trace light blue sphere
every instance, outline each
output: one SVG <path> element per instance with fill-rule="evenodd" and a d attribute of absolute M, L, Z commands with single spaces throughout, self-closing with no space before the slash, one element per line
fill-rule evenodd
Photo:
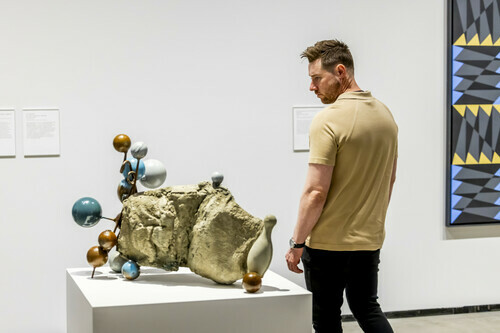
<path fill-rule="evenodd" d="M 141 160 L 140 159 L 139 165 L 138 178 L 136 179 L 140 179 L 144 176 L 145 172 L 145 168 L 146 169 L 143 161 Z M 134 171 L 136 171 L 137 161 L 138 160 L 134 158 L 129 158 L 128 160 L 131 164 L 133 172 Z M 130 167 L 127 163 L 126 165 L 122 174 L 126 179 L 128 174 L 131 170 Z"/>
<path fill-rule="evenodd" d="M 72 215 L 75 222 L 79 225 L 87 228 L 91 227 L 95 225 L 100 221 L 102 214 L 102 210 L 100 205 L 98 201 L 93 198 L 89 197 L 84 197 L 77 200 L 74 204 L 72 208 Z"/>
<path fill-rule="evenodd" d="M 123 276 L 127 279 L 130 280 L 134 280 L 140 276 L 140 268 L 138 264 L 134 261 L 132 260 L 128 260 L 127 262 L 123 264 L 121 271 Z"/>

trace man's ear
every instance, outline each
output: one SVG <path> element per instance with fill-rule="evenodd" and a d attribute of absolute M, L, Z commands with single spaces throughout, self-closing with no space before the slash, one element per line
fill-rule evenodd
<path fill-rule="evenodd" d="M 342 78 L 346 76 L 347 71 L 346 67 L 342 64 L 338 64 L 335 69 L 337 75 Z"/>

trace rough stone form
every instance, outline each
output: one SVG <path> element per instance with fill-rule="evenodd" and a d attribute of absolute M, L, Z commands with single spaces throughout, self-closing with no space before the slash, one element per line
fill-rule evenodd
<path fill-rule="evenodd" d="M 134 195 L 125 200 L 122 215 L 121 229 L 118 239 L 118 251 L 127 258 L 135 261 L 143 266 L 150 266 L 176 272 L 179 267 L 188 267 L 195 273 L 221 284 L 230 284 L 243 277 L 247 271 L 246 262 L 249 250 L 263 229 L 263 221 L 249 214 L 238 205 L 229 191 L 222 187 L 215 188 L 206 181 L 197 185 L 175 186 L 145 192 Z"/>

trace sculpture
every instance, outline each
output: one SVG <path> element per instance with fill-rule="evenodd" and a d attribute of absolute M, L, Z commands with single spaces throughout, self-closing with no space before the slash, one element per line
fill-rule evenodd
<path fill-rule="evenodd" d="M 230 284 L 244 277 L 243 286 L 248 292 L 257 292 L 261 286 L 261 279 L 268 268 L 272 258 L 271 232 L 276 222 L 275 216 L 267 216 L 263 221 L 250 215 L 239 206 L 226 188 L 220 186 L 223 180 L 223 174 L 216 172 L 212 174 L 212 183 L 204 182 L 195 185 L 175 186 L 137 193 L 137 180 L 146 188 L 155 188 L 162 185 L 167 175 L 165 168 L 160 161 L 149 159 L 143 161 L 149 149 L 143 142 L 131 143 L 130 138 L 123 133 L 114 137 L 113 146 L 119 152 L 125 153 L 120 170 L 124 178 L 117 187 L 118 198 L 123 204 L 122 211 L 113 219 L 101 216 L 101 207 L 95 199 L 87 197 L 80 199 L 74 204 L 72 212 L 75 222 L 83 227 L 92 227 L 102 219 L 115 221 L 114 231 L 107 230 L 99 235 L 99 246 L 92 247 L 87 254 L 88 263 L 94 267 L 92 278 L 96 268 L 107 263 L 109 251 L 116 246 L 117 252 L 109 255 L 110 266 L 114 271 L 121 272 L 126 279 L 133 280 L 140 276 L 140 265 L 157 267 L 169 270 L 176 270 L 180 267 L 188 267 L 195 273 L 222 284 Z M 132 153 L 132 158 L 127 159 L 128 150 Z M 120 229 L 118 237 L 114 234 Z"/>

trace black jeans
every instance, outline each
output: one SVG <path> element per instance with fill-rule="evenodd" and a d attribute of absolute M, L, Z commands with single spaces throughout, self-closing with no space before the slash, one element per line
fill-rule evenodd
<path fill-rule="evenodd" d="M 329 251 L 313 249 L 306 247 L 302 254 L 307 289 L 313 293 L 313 326 L 316 332 L 322 333 L 342 332 L 341 317 L 341 306 L 343 301 L 344 288 L 349 306 L 355 318 L 364 332 L 385 333 L 393 333 L 392 329 L 377 301 L 378 270 L 380 250 L 372 251 Z"/>

